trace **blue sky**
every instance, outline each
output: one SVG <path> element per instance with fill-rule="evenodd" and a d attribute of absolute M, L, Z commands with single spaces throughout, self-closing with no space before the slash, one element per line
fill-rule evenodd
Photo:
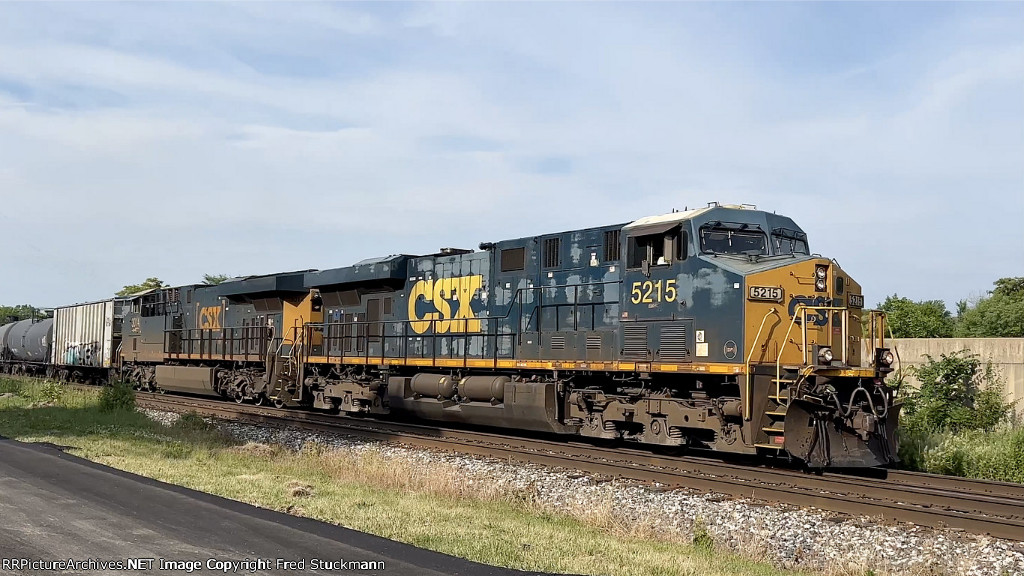
<path fill-rule="evenodd" d="M 175 284 L 198 281 L 204 272 L 241 274 L 342 266 L 377 254 L 409 253 L 630 220 L 711 202 L 750 203 L 791 216 L 808 231 L 813 250 L 834 258 L 863 284 L 869 305 L 894 292 L 916 299 L 978 297 L 999 277 L 1024 274 L 1024 4 L 938 3 L 297 3 L 3 3 L 0 10 L 0 303 L 54 305 L 105 297 L 122 286 L 153 275 Z"/>

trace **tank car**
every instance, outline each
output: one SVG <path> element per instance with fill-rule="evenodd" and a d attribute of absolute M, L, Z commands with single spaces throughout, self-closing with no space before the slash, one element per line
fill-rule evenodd
<path fill-rule="evenodd" d="M 401 255 L 366 260 L 349 267 L 248 278 L 215 286 L 186 286 L 155 291 L 132 300 L 120 356 L 125 375 L 142 386 L 357 414 L 403 414 L 427 420 L 493 426 L 799 460 L 814 468 L 888 465 L 896 461 L 895 431 L 901 407 L 883 381 L 893 359 L 885 345 L 883 313 L 865 309 L 860 285 L 833 260 L 810 253 L 807 236 L 792 219 L 749 206 L 712 206 L 645 218 L 628 223 L 481 244 L 479 250 L 445 249 L 429 255 Z"/>
<path fill-rule="evenodd" d="M 16 374 L 40 374 L 45 373 L 50 353 L 50 347 L 52 339 L 52 319 L 45 319 L 39 320 L 27 319 L 0 326 L 0 370 L 7 373 Z"/>

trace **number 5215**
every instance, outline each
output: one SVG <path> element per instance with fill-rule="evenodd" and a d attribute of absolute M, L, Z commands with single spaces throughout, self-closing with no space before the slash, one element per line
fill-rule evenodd
<path fill-rule="evenodd" d="M 643 303 L 666 302 L 672 302 L 676 300 L 677 296 L 676 279 L 670 279 L 668 280 L 659 280 L 655 282 L 647 281 L 642 282 L 638 281 L 632 284 L 631 297 L 631 302 L 635 304 Z"/>

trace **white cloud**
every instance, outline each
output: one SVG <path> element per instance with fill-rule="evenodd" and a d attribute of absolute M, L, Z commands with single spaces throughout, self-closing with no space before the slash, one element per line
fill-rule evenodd
<path fill-rule="evenodd" d="M 963 46 L 949 45 L 948 35 L 914 35 L 878 58 L 818 73 L 764 66 L 742 29 L 701 6 L 658 7 L 653 13 L 635 6 L 441 4 L 368 12 L 332 5 L 131 5 L 96 14 L 76 9 L 15 10 L 5 5 L 0 50 L 0 227 L 19 255 L 0 275 L 0 302 L 38 300 L 45 305 L 101 296 L 120 286 L 154 274 L 172 282 L 191 282 L 207 272 L 243 273 L 341 265 L 385 253 L 410 252 L 613 222 L 711 201 L 748 202 L 791 215 L 809 231 L 816 250 L 835 257 L 865 283 L 869 301 L 895 291 L 912 297 L 956 299 L 1002 276 L 1024 274 L 1024 232 L 992 222 L 1024 211 L 1024 107 L 1018 97 L 1024 84 L 1024 44 L 990 39 L 999 23 L 954 22 Z M 17 32 L 45 21 L 41 34 Z M 42 221 L 55 228 L 40 235 Z"/>

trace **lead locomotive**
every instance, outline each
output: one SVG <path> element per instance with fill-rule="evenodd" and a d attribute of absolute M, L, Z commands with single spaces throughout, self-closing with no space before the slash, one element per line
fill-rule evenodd
<path fill-rule="evenodd" d="M 863 309 L 861 287 L 832 260 L 810 254 L 806 235 L 791 219 L 747 206 L 712 206 L 641 219 L 631 223 L 481 244 L 479 251 L 449 249 L 427 256 L 401 255 L 362 261 L 350 267 L 242 278 L 215 286 L 193 285 L 156 290 L 111 303 L 119 330 L 106 337 L 113 352 L 106 369 L 142 388 L 222 396 L 236 400 L 362 414 L 403 414 L 425 419 L 633 441 L 645 444 L 702 448 L 729 453 L 791 457 L 816 468 L 888 465 L 896 461 L 895 433 L 900 406 L 882 380 L 894 358 L 885 345 L 883 313 Z M 64 361 L 82 344 L 54 333 L 49 370 L 88 375 L 84 367 Z"/>

